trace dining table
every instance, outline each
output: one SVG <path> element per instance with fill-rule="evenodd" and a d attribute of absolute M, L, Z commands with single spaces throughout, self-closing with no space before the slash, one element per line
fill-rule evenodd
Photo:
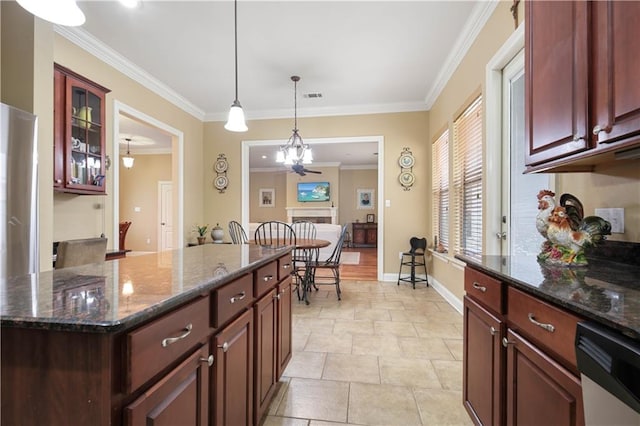
<path fill-rule="evenodd" d="M 258 245 L 274 248 L 294 245 L 294 269 L 292 273 L 295 279 L 299 280 L 299 286 L 302 290 L 302 296 L 299 295 L 299 300 L 304 300 L 307 305 L 309 305 L 308 295 L 308 291 L 313 283 L 313 272 L 311 266 L 317 259 L 319 249 L 330 246 L 331 242 L 323 239 L 314 239 L 304 238 L 296 239 L 295 243 L 291 243 L 289 239 L 284 239 L 271 239 L 267 245 L 264 241 Z M 299 267 L 295 266 L 296 257 L 303 266 Z M 255 240 L 251 240 L 250 244 L 259 244 Z"/>

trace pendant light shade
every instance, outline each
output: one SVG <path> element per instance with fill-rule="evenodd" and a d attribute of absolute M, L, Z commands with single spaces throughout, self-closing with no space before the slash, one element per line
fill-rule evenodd
<path fill-rule="evenodd" d="M 17 0 L 17 3 L 30 13 L 44 20 L 57 24 L 65 26 L 79 26 L 85 23 L 85 15 L 77 5 L 75 0 L 59 0 L 55 1 L 49 0 Z"/>
<path fill-rule="evenodd" d="M 122 157 L 123 165 L 126 168 L 132 168 L 134 163 L 134 158 L 130 156 L 129 144 L 131 140 L 130 138 L 126 138 L 127 144 L 127 155 Z"/>
<path fill-rule="evenodd" d="M 248 130 L 248 128 L 245 122 L 245 116 L 238 98 L 238 72 L 237 25 L 237 0 L 234 0 L 234 32 L 235 54 L 235 99 L 230 109 L 227 123 L 224 126 L 226 130 L 237 132 L 244 132 Z"/>
<path fill-rule="evenodd" d="M 297 83 L 301 78 L 298 76 L 292 76 L 291 79 L 294 83 L 294 127 L 293 132 L 287 143 L 285 145 L 281 145 L 275 159 L 277 163 L 284 163 L 284 165 L 290 165 L 311 164 L 313 159 L 311 149 L 308 144 L 304 143 L 297 127 Z"/>

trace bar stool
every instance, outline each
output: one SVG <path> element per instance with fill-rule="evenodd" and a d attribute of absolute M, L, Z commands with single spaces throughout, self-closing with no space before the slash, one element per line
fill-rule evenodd
<path fill-rule="evenodd" d="M 425 255 L 427 244 L 426 238 L 422 238 L 412 237 L 410 240 L 410 251 L 402 253 L 397 285 L 400 285 L 400 281 L 411 282 L 414 290 L 416 282 L 426 282 L 428 288 L 429 285 L 426 260 Z M 422 267 L 424 270 L 424 278 L 416 276 L 416 267 Z M 408 275 L 402 276 L 403 267 L 410 267 L 410 274 Z"/>

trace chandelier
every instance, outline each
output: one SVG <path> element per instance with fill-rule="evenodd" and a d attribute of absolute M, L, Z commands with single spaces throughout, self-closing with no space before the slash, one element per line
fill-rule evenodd
<path fill-rule="evenodd" d="M 280 146 L 279 150 L 277 153 L 276 162 L 290 165 L 311 164 L 313 159 L 311 149 L 308 144 L 305 144 L 298 132 L 297 123 L 297 83 L 301 78 L 298 76 L 292 76 L 291 79 L 294 83 L 294 126 L 293 133 L 286 144 Z"/>

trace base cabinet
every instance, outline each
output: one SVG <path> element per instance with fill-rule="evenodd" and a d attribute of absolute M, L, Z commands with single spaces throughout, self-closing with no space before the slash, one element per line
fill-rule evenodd
<path fill-rule="evenodd" d="M 205 344 L 140 397 L 124 409 L 125 424 L 133 426 L 148 426 L 185 424 L 203 426 L 209 424 L 209 367 L 213 360 L 209 353 L 209 345 Z"/>
<path fill-rule="evenodd" d="M 277 339 L 277 357 L 276 374 L 278 378 L 281 377 L 292 356 L 292 279 L 290 276 L 279 284 L 277 288 L 278 293 L 277 304 L 277 326 L 278 330 Z"/>
<path fill-rule="evenodd" d="M 507 425 L 560 425 L 573 426 L 584 425 L 584 414 L 582 398 L 581 384 L 579 379 L 531 343 L 521 336 L 509 329 L 506 336 L 507 350 L 507 387 L 506 391 L 507 419 Z"/>
<path fill-rule="evenodd" d="M 256 303 L 254 309 L 256 337 L 255 335 L 256 349 L 256 358 L 255 359 L 256 367 L 254 423 L 258 424 L 271 399 L 277 383 L 276 368 L 277 344 L 276 346 L 277 332 L 277 290 L 274 288 L 264 296 Z"/>
<path fill-rule="evenodd" d="M 214 425 L 253 425 L 253 309 L 249 309 L 213 338 L 216 351 L 213 384 L 214 390 L 211 401 L 213 411 Z"/>
<path fill-rule="evenodd" d="M 464 343 L 463 390 L 463 403 L 467 411 L 476 424 L 493 425 L 503 425 L 504 411 L 502 393 L 505 369 L 504 367 L 505 353 L 501 340 L 504 328 L 504 322 L 469 298 L 464 296 Z"/>
<path fill-rule="evenodd" d="M 373 223 L 352 223 L 352 231 L 353 235 L 352 240 L 353 247 L 377 247 L 377 224 Z"/>

